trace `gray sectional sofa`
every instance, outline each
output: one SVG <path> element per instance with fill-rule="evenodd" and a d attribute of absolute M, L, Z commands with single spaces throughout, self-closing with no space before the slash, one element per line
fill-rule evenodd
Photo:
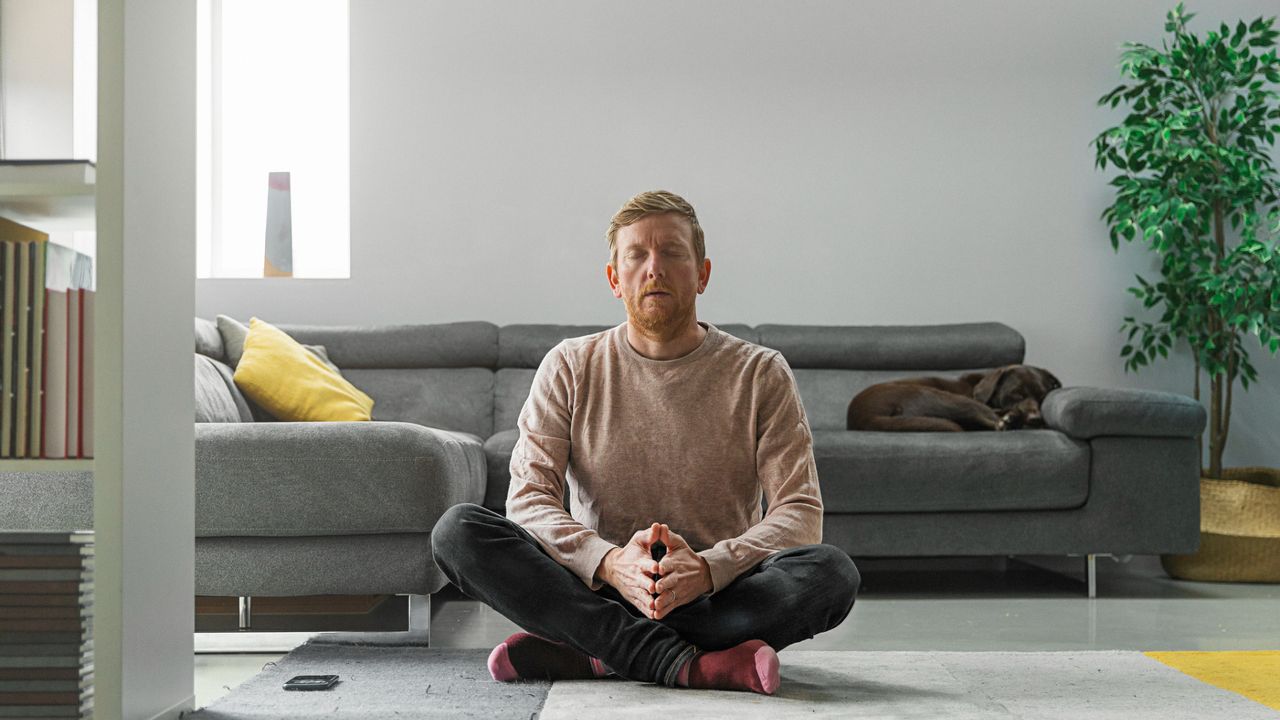
<path fill-rule="evenodd" d="M 294 423 L 254 421 L 254 408 L 235 388 L 215 324 L 196 319 L 196 593 L 202 595 L 431 594 L 447 582 L 430 559 L 431 530 L 438 516 L 455 503 L 472 502 L 503 510 L 518 416 L 542 357 L 560 340 L 604 330 L 606 326 L 498 325 L 482 322 L 366 327 L 279 326 L 303 344 L 322 345 L 345 377 L 376 400 L 372 423 Z M 1052 367 L 1068 386 L 1051 393 L 1042 407 L 1049 429 L 996 433 L 885 433 L 845 431 L 845 408 L 854 394 L 873 382 L 921 374 L 959 374 L 1023 361 L 1025 341 L 1018 332 L 998 322 L 944 326 L 882 327 L 716 324 L 731 334 L 780 351 L 793 369 L 810 423 L 825 508 L 824 539 L 857 557 L 1186 553 L 1199 544 L 1198 443 L 1205 411 L 1189 398 L 1166 393 L 1070 387 L 1071 368 Z"/>

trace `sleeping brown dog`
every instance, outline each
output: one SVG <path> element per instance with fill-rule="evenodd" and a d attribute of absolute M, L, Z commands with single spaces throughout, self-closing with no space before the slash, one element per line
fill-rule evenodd
<path fill-rule="evenodd" d="M 1045 426 L 1040 411 L 1040 404 L 1049 392 L 1062 386 L 1057 378 L 1045 369 L 1024 365 L 1009 365 L 983 373 L 969 373 L 957 379 L 937 377 L 906 378 L 870 386 L 854 397 L 847 409 L 847 428 L 851 430 L 918 431 L 1005 430 Z"/>

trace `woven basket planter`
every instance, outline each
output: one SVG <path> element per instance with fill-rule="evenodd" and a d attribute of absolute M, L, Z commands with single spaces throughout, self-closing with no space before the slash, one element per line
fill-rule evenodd
<path fill-rule="evenodd" d="M 1201 542 L 1199 550 L 1192 555 L 1162 555 L 1162 564 L 1167 573 L 1176 578 L 1199 581 L 1260 582 L 1280 582 L 1280 468 L 1230 468 L 1223 471 L 1223 480 L 1201 477 Z"/>

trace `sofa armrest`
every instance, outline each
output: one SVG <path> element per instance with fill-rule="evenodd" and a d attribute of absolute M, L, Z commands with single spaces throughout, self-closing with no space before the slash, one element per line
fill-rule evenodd
<path fill-rule="evenodd" d="M 404 422 L 274 422 L 266 423 L 195 423 L 196 536 L 303 536 L 430 531 L 441 514 L 456 503 L 481 501 L 484 491 L 484 463 L 479 444 L 450 432 Z"/>
<path fill-rule="evenodd" d="M 1040 409 L 1047 426 L 1078 439 L 1087 439 L 1104 436 L 1194 437 L 1203 430 L 1206 420 L 1205 408 L 1191 398 L 1176 393 L 1129 389 L 1108 389 L 1088 387 L 1070 387 L 1056 390 L 1047 395 Z"/>

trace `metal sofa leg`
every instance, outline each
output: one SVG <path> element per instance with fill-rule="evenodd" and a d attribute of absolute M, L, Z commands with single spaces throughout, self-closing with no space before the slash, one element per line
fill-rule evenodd
<path fill-rule="evenodd" d="M 239 616 L 238 626 L 239 630 L 247 630 L 251 629 L 251 597 L 247 596 L 238 596 Z"/>
<path fill-rule="evenodd" d="M 1087 591 L 1089 599 L 1095 599 L 1097 595 L 1096 574 L 1096 561 L 1097 555 L 1093 554 L 1087 554 L 1086 559 Z"/>
<path fill-rule="evenodd" d="M 431 605 L 431 595 L 409 594 L 408 599 L 408 631 L 412 633 L 421 633 L 425 635 L 428 645 L 430 645 Z"/>

